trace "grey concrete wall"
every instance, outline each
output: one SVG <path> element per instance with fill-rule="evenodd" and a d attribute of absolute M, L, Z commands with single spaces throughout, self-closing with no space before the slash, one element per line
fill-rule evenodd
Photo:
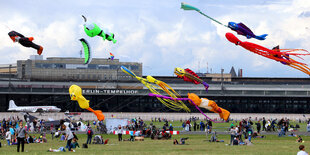
<path fill-rule="evenodd" d="M 194 117 L 198 117 L 201 119 L 206 118 L 200 113 L 128 113 L 115 112 L 111 113 L 103 113 L 105 116 L 105 118 L 112 118 L 112 114 L 114 118 L 137 118 L 139 117 L 144 120 L 151 120 L 151 118 L 156 118 L 154 117 L 161 118 L 167 118 L 168 120 L 172 120 L 177 121 L 181 119 L 184 120 L 194 116 Z M 230 117 L 231 119 L 238 120 L 245 118 L 251 117 L 254 121 L 256 117 L 257 119 L 264 117 L 267 119 L 276 119 L 287 118 L 291 120 L 299 120 L 297 119 L 305 120 L 309 118 L 310 118 L 310 114 L 305 114 L 305 118 L 302 114 L 265 114 L 245 113 L 232 113 Z M 56 119 L 62 119 L 67 117 L 62 113 L 44 113 L 43 116 L 40 116 L 39 113 L 33 113 L 30 115 L 33 115 L 41 119 L 43 119 L 48 120 L 49 118 Z M 88 112 L 82 112 L 81 115 L 74 117 L 75 121 L 81 118 L 84 120 L 96 120 L 96 116 L 92 113 Z M 23 117 L 21 113 L 15 112 L 2 112 L 4 113 L 0 113 L 0 121 L 4 118 L 9 118 L 10 116 L 14 116 L 14 117 L 18 116 L 23 119 Z M 207 116 L 213 119 L 217 119 L 219 118 L 218 114 L 212 113 L 206 113 Z"/>

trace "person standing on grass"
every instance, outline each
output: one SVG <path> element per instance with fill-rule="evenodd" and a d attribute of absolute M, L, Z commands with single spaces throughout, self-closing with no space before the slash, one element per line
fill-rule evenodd
<path fill-rule="evenodd" d="M 62 124 L 62 129 L 65 130 L 66 134 L 65 140 L 67 140 L 67 143 L 68 151 L 71 151 L 71 144 L 72 140 L 74 137 L 70 128 L 70 124 L 67 122 L 66 122 Z"/>
<path fill-rule="evenodd" d="M 92 137 L 93 135 L 93 131 L 90 125 L 87 130 L 87 140 L 86 144 L 91 144 Z"/>
<path fill-rule="evenodd" d="M 230 141 L 230 145 L 232 145 L 236 134 L 236 131 L 233 125 L 230 130 L 231 140 Z"/>
<path fill-rule="evenodd" d="M 212 121 L 210 120 L 206 121 L 208 122 L 209 130 L 208 132 L 211 133 L 212 131 Z"/>
<path fill-rule="evenodd" d="M 21 120 L 19 123 L 20 128 L 19 126 L 19 129 L 18 129 L 16 134 L 17 136 L 17 152 L 19 152 L 20 147 L 20 143 L 22 148 L 21 152 L 24 152 L 24 148 L 25 138 L 27 134 L 27 133 L 24 127 L 23 128 L 23 123 Z"/>
<path fill-rule="evenodd" d="M 122 141 L 122 135 L 123 131 L 121 125 L 119 125 L 118 128 L 117 132 L 118 134 L 118 140 L 121 141 Z"/>
<path fill-rule="evenodd" d="M 305 150 L 305 146 L 304 145 L 300 145 L 299 148 L 300 151 L 296 154 L 298 155 L 309 155 Z"/>
<path fill-rule="evenodd" d="M 256 123 L 255 122 L 257 129 L 257 133 L 259 134 L 261 129 L 261 125 L 260 120 Z"/>
<path fill-rule="evenodd" d="M 266 126 L 266 122 L 265 117 L 263 117 L 263 121 L 262 122 L 263 126 L 262 131 L 266 131 L 266 127 L 264 126 Z"/>
<path fill-rule="evenodd" d="M 13 144 L 13 140 L 15 139 L 15 134 L 16 134 L 14 129 L 12 124 L 10 128 L 9 129 L 9 130 L 11 134 L 11 141 Z"/>
<path fill-rule="evenodd" d="M 170 124 L 169 131 L 173 131 L 173 127 L 172 124 Z"/>
<path fill-rule="evenodd" d="M 8 130 L 6 133 L 6 138 L 8 145 L 11 145 L 11 132 Z"/>

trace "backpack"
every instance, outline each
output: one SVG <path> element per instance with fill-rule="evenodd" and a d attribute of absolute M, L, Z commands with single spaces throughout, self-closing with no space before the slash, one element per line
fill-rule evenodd
<path fill-rule="evenodd" d="M 87 133 L 89 135 L 91 135 L 91 130 L 88 130 Z"/>
<path fill-rule="evenodd" d="M 82 146 L 82 148 L 88 148 L 88 146 L 85 142 Z"/>

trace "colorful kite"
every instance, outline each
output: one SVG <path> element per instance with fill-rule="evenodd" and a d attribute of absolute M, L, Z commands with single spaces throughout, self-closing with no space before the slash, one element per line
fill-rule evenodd
<path fill-rule="evenodd" d="M 93 110 L 93 109 L 89 107 L 89 100 L 86 100 L 84 96 L 82 94 L 82 90 L 79 86 L 75 85 L 71 85 L 69 89 L 69 93 L 71 98 L 71 100 L 76 101 L 77 101 L 80 107 L 80 108 L 85 109 L 86 109 L 91 112 L 92 112 L 96 115 L 98 120 L 101 121 L 103 121 L 105 118 L 105 116 L 103 115 L 101 110 Z"/>
<path fill-rule="evenodd" d="M 258 54 L 265 57 L 282 63 L 283 64 L 291 67 L 301 71 L 309 75 L 310 75 L 310 68 L 305 63 L 299 62 L 291 58 L 293 57 L 290 56 L 294 56 L 303 60 L 300 56 L 310 55 L 310 54 L 307 50 L 301 49 L 279 49 L 279 45 L 271 50 L 256 44 L 248 42 L 243 42 L 239 40 L 236 36 L 231 33 L 226 33 L 226 38 L 231 42 L 237 45 L 239 45 L 248 50 L 256 54 Z M 304 53 L 297 53 L 298 51 L 302 52 Z"/>
<path fill-rule="evenodd" d="M 181 8 L 185 10 L 194 10 L 206 17 L 219 24 L 229 28 L 232 30 L 237 32 L 237 34 L 245 36 L 249 39 L 251 38 L 255 38 L 259 40 L 265 40 L 265 37 L 268 35 L 266 34 L 265 34 L 258 36 L 253 33 L 247 26 L 242 23 L 229 22 L 228 25 L 225 25 L 211 17 L 207 15 L 202 12 L 197 8 L 193 6 L 187 4 L 183 2 L 181 4 Z"/>
<path fill-rule="evenodd" d="M 37 50 L 37 54 L 40 55 L 42 54 L 43 48 L 43 47 L 32 42 L 35 39 L 32 37 L 26 37 L 23 35 L 15 31 L 12 31 L 8 33 L 9 37 L 11 38 L 13 42 L 19 42 L 22 46 L 27 47 L 31 47 Z"/>
<path fill-rule="evenodd" d="M 84 59 L 85 57 L 84 61 L 84 64 L 89 64 L 91 62 L 92 58 L 92 56 L 89 44 L 84 38 L 80 38 L 82 39 L 78 39 L 81 41 L 84 51 L 83 49 L 84 53 Z"/>
<path fill-rule="evenodd" d="M 110 52 L 109 51 L 110 55 L 110 58 L 108 59 L 114 60 L 114 55 Z"/>
<path fill-rule="evenodd" d="M 134 78 L 135 78 L 138 80 L 150 90 L 153 94 L 157 94 L 160 95 L 160 94 L 156 89 L 163 91 L 164 91 L 168 94 L 173 98 L 177 98 L 181 96 L 176 92 L 168 85 L 165 83 L 154 78 L 148 75 L 146 79 L 135 75 L 134 73 L 125 67 L 123 66 L 121 66 L 121 70 Z M 182 109 L 188 112 L 190 112 L 190 109 L 180 100 L 173 100 L 160 98 L 156 98 L 167 107 L 173 110 L 178 111 L 182 110 Z"/>
<path fill-rule="evenodd" d="M 87 22 L 87 21 L 86 17 L 82 15 L 82 18 L 83 16 L 85 22 L 84 26 L 84 30 L 86 34 L 90 37 L 93 37 L 98 36 L 102 37 L 103 40 L 107 39 L 108 41 L 112 41 L 114 44 L 118 41 L 114 39 L 114 35 L 115 36 L 113 33 L 105 32 L 94 23 L 91 23 Z"/>
<path fill-rule="evenodd" d="M 185 81 L 191 82 L 195 84 L 203 84 L 206 90 L 207 91 L 208 91 L 209 85 L 205 82 L 199 78 L 199 77 L 196 73 L 191 70 L 187 68 L 188 69 L 184 69 L 177 67 L 176 69 L 175 67 L 174 73 L 178 76 L 176 77 L 181 78 Z"/>
<path fill-rule="evenodd" d="M 161 95 L 157 94 L 154 94 L 150 93 L 149 96 L 165 99 L 170 100 L 184 101 L 188 101 L 193 105 L 208 119 L 216 123 L 219 123 L 223 121 L 217 121 L 213 120 L 210 118 L 205 114 L 202 111 L 199 107 L 201 107 L 213 112 L 218 113 L 220 117 L 226 121 L 229 119 L 230 113 L 230 112 L 218 106 L 214 101 L 204 98 L 200 99 L 196 94 L 192 93 L 188 93 L 188 98 L 174 98 Z"/>

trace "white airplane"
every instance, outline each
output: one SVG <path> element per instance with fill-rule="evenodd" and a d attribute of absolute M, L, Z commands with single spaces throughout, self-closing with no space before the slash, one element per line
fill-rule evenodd
<path fill-rule="evenodd" d="M 10 100 L 9 103 L 9 107 L 8 111 L 12 111 L 25 112 L 34 112 L 32 113 L 37 112 L 58 112 L 62 109 L 55 107 L 57 106 L 19 106 L 21 107 L 16 106 L 15 102 L 12 100 Z"/>

